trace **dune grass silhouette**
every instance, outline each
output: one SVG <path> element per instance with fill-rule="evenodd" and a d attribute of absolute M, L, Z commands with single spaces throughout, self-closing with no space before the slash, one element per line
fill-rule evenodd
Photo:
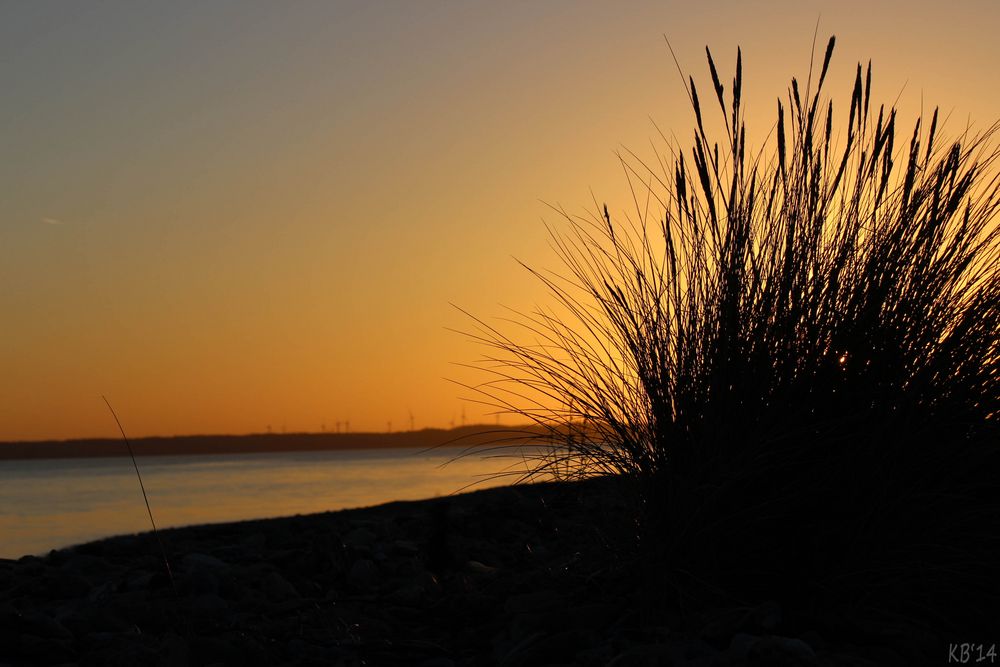
<path fill-rule="evenodd" d="M 606 205 L 580 217 L 556 208 L 562 222 L 548 229 L 562 265 L 555 273 L 528 267 L 549 290 L 551 305 L 494 323 L 475 317 L 470 335 L 488 348 L 477 367 L 488 375 L 476 389 L 481 400 L 533 422 L 525 437 L 551 448 L 535 470 L 574 476 L 622 474 L 636 481 L 643 553 L 666 601 L 708 605 L 777 599 L 801 609 L 846 605 L 906 616 L 934 628 L 972 628 L 997 602 L 999 505 L 997 487 L 1000 404 L 1000 244 L 996 126 L 946 139 L 936 110 L 901 133 L 896 110 L 871 103 L 871 64 L 858 66 L 848 105 L 836 107 L 823 91 L 835 43 L 832 37 L 818 66 L 779 98 L 773 132 L 754 153 L 745 126 L 741 53 L 728 92 L 707 48 L 711 89 L 703 98 L 690 77 L 688 91 L 696 125 L 689 152 L 671 144 L 653 163 L 628 152 L 621 158 L 634 196 L 634 215 L 611 216 Z M 710 122 L 708 107 L 717 105 L 722 119 Z"/>

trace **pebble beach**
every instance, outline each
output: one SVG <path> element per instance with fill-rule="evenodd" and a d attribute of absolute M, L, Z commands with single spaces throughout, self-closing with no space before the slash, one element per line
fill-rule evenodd
<path fill-rule="evenodd" d="M 604 478 L 577 482 L 546 483 L 489 489 L 453 496 L 313 515 L 169 529 L 158 534 L 169 563 L 169 575 L 157 539 L 151 534 L 120 536 L 36 556 L 0 561 L 0 665 L 410 665 L 432 667 L 463 665 L 843 665 L 920 664 L 920 655 L 936 650 L 935 638 L 891 642 L 883 621 L 790 618 L 776 602 L 688 617 L 680 613 L 650 614 L 649 594 L 622 543 L 630 538 L 628 504 L 619 480 Z"/>

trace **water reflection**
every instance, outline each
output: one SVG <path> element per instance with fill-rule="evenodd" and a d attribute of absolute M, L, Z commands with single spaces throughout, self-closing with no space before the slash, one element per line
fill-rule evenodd
<path fill-rule="evenodd" d="M 480 480 L 479 489 L 511 482 L 511 477 L 489 478 L 509 466 L 524 470 L 515 460 L 487 458 L 477 454 L 453 460 L 459 450 L 448 448 L 427 452 L 411 449 L 394 449 L 197 456 L 141 457 L 138 462 L 158 527 L 167 527 L 309 513 L 378 504 L 394 500 L 413 500 L 450 494 Z M 149 531 L 149 521 L 130 459 L 120 458 L 0 461 L 0 558 L 15 558 L 111 535 Z"/>

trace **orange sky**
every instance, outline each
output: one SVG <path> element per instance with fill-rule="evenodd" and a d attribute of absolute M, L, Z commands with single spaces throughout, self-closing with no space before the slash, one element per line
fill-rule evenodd
<path fill-rule="evenodd" d="M 907 126 L 922 105 L 953 113 L 948 128 L 959 132 L 970 118 L 982 128 L 1000 116 L 998 2 L 949 3 L 775 2 L 522 3 L 406 2 L 79 4 L 35 2 L 0 7 L 0 183 L 0 440 L 112 436 L 116 429 L 99 395 L 108 395 L 131 435 L 313 431 L 349 420 L 353 431 L 408 427 L 443 426 L 461 421 L 463 391 L 446 379 L 475 379 L 453 363 L 473 361 L 482 351 L 446 329 L 470 327 L 451 302 L 487 318 L 504 314 L 500 304 L 527 310 L 545 295 L 512 258 L 553 267 L 542 220 L 556 222 L 541 200 L 582 212 L 593 191 L 615 213 L 630 204 L 614 151 L 624 145 L 649 156 L 654 122 L 688 144 L 692 114 L 662 36 L 666 33 L 685 68 L 705 83 L 704 45 L 709 44 L 729 78 L 737 44 L 742 45 L 750 121 L 767 132 L 790 75 L 805 75 L 815 22 L 821 15 L 820 44 L 831 32 L 839 38 L 828 90 L 846 107 L 855 61 L 874 59 L 875 99 L 900 101 Z M 465 404 L 466 421 L 492 421 L 485 408 Z"/>

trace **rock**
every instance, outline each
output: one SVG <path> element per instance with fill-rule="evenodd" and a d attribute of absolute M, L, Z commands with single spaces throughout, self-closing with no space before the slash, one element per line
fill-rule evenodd
<path fill-rule="evenodd" d="M 59 600 L 71 599 L 86 596 L 91 589 L 90 583 L 80 575 L 52 568 L 48 568 L 41 573 L 25 580 L 19 588 L 22 593 L 48 599 Z"/>
<path fill-rule="evenodd" d="M 120 617 L 117 613 L 107 606 L 102 604 L 86 604 L 67 615 L 62 621 L 64 625 L 76 635 L 87 635 L 104 632 L 116 633 L 129 631 L 133 629 L 132 624 Z"/>
<path fill-rule="evenodd" d="M 293 638 L 286 643 L 285 648 L 288 655 L 296 659 L 289 664 L 308 664 L 325 665 L 330 664 L 339 665 L 344 664 L 349 665 L 366 664 L 358 660 L 344 661 L 342 653 L 337 648 L 317 645 L 298 638 Z"/>
<path fill-rule="evenodd" d="M 746 623 L 750 628 L 762 630 L 768 632 L 773 632 L 779 627 L 782 621 L 782 611 L 780 606 L 777 602 L 769 601 L 758 606 L 749 612 Z"/>
<path fill-rule="evenodd" d="M 164 605 L 150 600 L 147 591 L 130 591 L 118 595 L 111 602 L 112 608 L 120 617 L 128 620 L 143 632 L 154 632 L 158 629 L 164 628 L 168 621 Z"/>
<path fill-rule="evenodd" d="M 4 600 L 0 600 L 0 628 L 4 628 L 13 627 L 15 624 L 20 623 L 21 615 L 20 611 L 12 604 L 8 601 Z"/>
<path fill-rule="evenodd" d="M 734 663 L 739 664 L 746 661 L 754 644 L 761 638 L 757 636 L 745 633 L 736 633 L 731 640 L 727 652 L 729 659 Z"/>
<path fill-rule="evenodd" d="M 451 570 L 455 564 L 456 557 L 453 551 L 451 521 L 449 517 L 450 511 L 450 502 L 439 500 L 428 507 L 429 519 L 429 532 L 425 546 L 425 555 L 427 567 L 434 572 L 440 574 Z"/>
<path fill-rule="evenodd" d="M 422 602 L 426 594 L 425 590 L 422 586 L 410 584 L 399 587 L 394 590 L 389 594 L 388 599 L 397 604 L 409 606 L 417 606 Z"/>
<path fill-rule="evenodd" d="M 560 594 L 548 588 L 533 592 L 513 595 L 507 598 L 504 608 L 507 613 L 513 614 L 546 612 L 565 606 L 565 598 Z"/>
<path fill-rule="evenodd" d="M 807 665 L 816 664 L 815 652 L 808 644 L 800 639 L 777 636 L 766 636 L 759 639 L 749 648 L 748 658 L 755 664 L 780 665 Z"/>
<path fill-rule="evenodd" d="M 278 573 L 272 571 L 265 576 L 262 583 L 262 590 L 267 597 L 273 601 L 282 601 L 301 597 L 294 586 Z"/>
<path fill-rule="evenodd" d="M 219 590 L 219 581 L 214 572 L 205 567 L 195 566 L 195 569 L 190 570 L 185 574 L 177 578 L 177 583 L 178 591 L 184 595 L 195 596 L 209 594 L 216 594 Z"/>
<path fill-rule="evenodd" d="M 228 615 L 229 609 L 228 603 L 219 596 L 212 594 L 204 594 L 197 597 L 191 602 L 189 608 L 191 612 L 195 617 L 204 618 L 220 618 Z"/>
<path fill-rule="evenodd" d="M 469 560 L 466 564 L 466 570 L 472 573 L 479 574 L 490 575 L 495 574 L 498 570 L 498 568 L 489 566 L 475 560 Z"/>
<path fill-rule="evenodd" d="M 619 614 L 619 610 L 613 605 L 601 603 L 588 603 L 590 604 L 573 605 L 567 610 L 568 624 L 572 627 L 584 630 L 601 631 L 610 626 Z"/>
<path fill-rule="evenodd" d="M 74 635 L 70 631 L 59 622 L 46 614 L 34 611 L 26 611 L 19 617 L 19 624 L 23 633 L 47 639 L 72 641 Z"/>
<path fill-rule="evenodd" d="M 439 594 L 440 590 L 440 585 L 435 577 L 426 571 L 419 571 L 396 582 L 388 594 L 389 599 L 398 604 L 412 606 L 419 605 L 427 596 Z"/>
<path fill-rule="evenodd" d="M 190 664 L 209 664 L 232 665 L 262 664 L 263 650 L 260 644 L 244 633 L 236 632 L 228 632 L 220 636 L 210 637 L 196 637 L 191 644 L 191 653 L 197 656 L 197 661 Z"/>
<path fill-rule="evenodd" d="M 221 570 L 227 569 L 230 566 L 225 562 L 213 556 L 201 553 L 191 553 L 184 556 L 182 560 L 182 564 L 186 570 L 192 570 L 202 568 Z"/>
<path fill-rule="evenodd" d="M 373 532 L 363 527 L 358 527 L 343 536 L 342 541 L 345 546 L 358 550 L 369 550 L 378 537 Z"/>
<path fill-rule="evenodd" d="M 120 636 L 114 636 L 103 652 L 93 657 L 97 658 L 94 664 L 109 665 L 133 666 L 156 665 L 163 664 L 162 656 L 151 646 L 147 646 L 139 637 L 127 639 Z"/>
<path fill-rule="evenodd" d="M 240 560 L 246 557 L 246 548 L 240 545 L 234 544 L 229 544 L 213 548 L 211 556 L 228 566 L 230 562 Z"/>
<path fill-rule="evenodd" d="M 349 571 L 347 577 L 347 583 L 352 587 L 360 591 L 368 591 L 377 585 L 379 578 L 379 572 L 377 566 L 372 560 L 365 558 L 359 558 L 354 562 Z"/>
<path fill-rule="evenodd" d="M 502 607 L 498 598 L 494 595 L 472 591 L 460 596 L 452 596 L 451 601 L 451 607 L 454 613 L 460 617 L 487 618 L 496 614 Z"/>
<path fill-rule="evenodd" d="M 43 560 L 36 556 L 30 555 L 26 555 L 16 561 L 15 570 L 18 577 L 28 577 L 35 576 L 42 573 L 46 567 Z"/>
<path fill-rule="evenodd" d="M 702 666 L 707 667 L 719 661 L 721 652 L 703 640 L 684 640 L 671 643 L 667 652 L 672 660 L 672 664 L 677 667 L 691 667 Z"/>
<path fill-rule="evenodd" d="M 126 581 L 124 588 L 125 590 L 134 591 L 147 591 L 151 589 L 153 581 L 155 575 L 148 572 L 144 572 L 129 577 Z"/>
<path fill-rule="evenodd" d="M 572 663 L 571 657 L 585 647 L 586 636 L 578 630 L 568 630 L 541 637 L 532 643 L 521 659 L 527 664 L 540 664 L 551 665 Z"/>
<path fill-rule="evenodd" d="M 819 633 L 814 630 L 810 630 L 801 634 L 800 638 L 808 644 L 815 651 L 822 651 L 827 647 L 827 643 Z"/>
<path fill-rule="evenodd" d="M 419 554 L 420 550 L 419 546 L 414 542 L 406 540 L 395 540 L 392 544 L 392 551 L 397 554 L 405 556 L 415 556 Z"/>
<path fill-rule="evenodd" d="M 111 569 L 110 564 L 105 560 L 96 556 L 83 553 L 79 553 L 73 555 L 60 565 L 60 568 L 65 571 L 83 575 L 91 575 L 104 573 Z"/>
<path fill-rule="evenodd" d="M 415 663 L 415 667 L 454 667 L 456 663 L 452 660 L 444 657 L 434 657 L 436 658 L 431 658 Z"/>
<path fill-rule="evenodd" d="M 111 598 L 116 593 L 116 587 L 114 583 L 109 581 L 106 581 L 96 586 L 92 587 L 87 594 L 86 599 L 91 602 L 104 602 Z"/>
<path fill-rule="evenodd" d="M 191 660 L 190 643 L 179 635 L 173 632 L 167 632 L 159 638 L 157 651 L 163 659 L 165 665 L 181 667 L 194 664 L 194 660 Z"/>
<path fill-rule="evenodd" d="M 358 619 L 358 633 L 368 642 L 378 639 L 387 639 L 393 637 L 393 629 L 384 620 L 370 616 L 363 616 Z"/>
<path fill-rule="evenodd" d="M 612 662 L 615 656 L 615 650 L 610 642 L 604 642 L 594 647 L 577 650 L 575 657 L 579 665 L 589 667 L 604 667 L 608 665 L 617 664 Z"/>
<path fill-rule="evenodd" d="M 151 545 L 149 539 L 143 539 L 138 536 L 132 535 L 125 535 L 115 538 L 113 545 L 115 555 L 133 556 L 144 553 Z"/>
<path fill-rule="evenodd" d="M 58 640 L 47 637 L 43 638 L 30 635 L 23 635 L 20 639 L 20 654 L 26 660 L 25 664 L 38 665 L 56 665 L 70 662 L 75 657 L 72 649 L 70 640 Z"/>

